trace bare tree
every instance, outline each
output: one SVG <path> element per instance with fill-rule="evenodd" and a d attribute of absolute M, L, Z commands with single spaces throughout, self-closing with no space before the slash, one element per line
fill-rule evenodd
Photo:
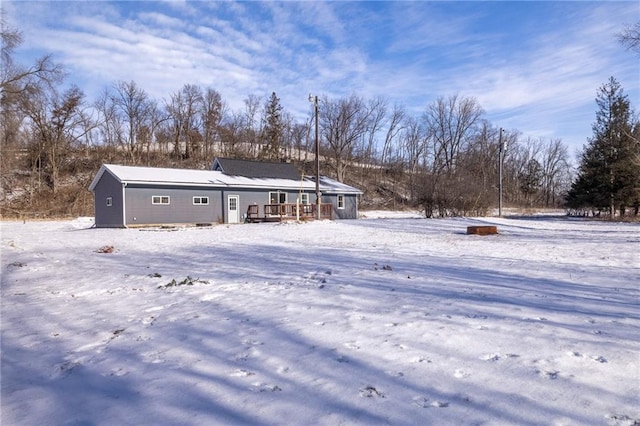
<path fill-rule="evenodd" d="M 98 112 L 100 116 L 98 123 L 99 131 L 104 145 L 115 148 L 125 138 L 122 134 L 124 126 L 121 122 L 116 106 L 111 100 L 111 94 L 108 88 L 106 88 L 94 104 L 94 107 Z"/>
<path fill-rule="evenodd" d="M 262 103 L 259 97 L 254 94 L 250 94 L 244 101 L 245 108 L 244 113 L 244 117 L 243 130 L 244 134 L 242 144 L 246 146 L 245 155 L 253 158 L 257 157 L 260 151 L 260 140 L 259 136 L 262 132 L 260 113 L 262 107 Z"/>
<path fill-rule="evenodd" d="M 26 143 L 22 129 L 25 118 L 25 114 L 19 108 L 14 100 L 10 101 L 6 97 L 0 98 L 0 107 L 2 111 L 0 122 L 0 149 L 2 154 L 0 156 L 0 196 L 4 198 L 5 194 L 14 192 L 15 188 L 14 182 L 16 179 L 14 172 L 17 168 L 16 159 L 20 158 Z"/>
<path fill-rule="evenodd" d="M 61 95 L 42 84 L 38 85 L 33 84 L 21 97 L 21 107 L 29 119 L 29 127 L 34 140 L 30 150 L 33 169 L 39 178 L 39 183 L 46 183 L 55 193 L 58 189 L 60 171 L 71 149 L 76 145 L 82 142 L 87 133 L 91 130 L 92 125 L 85 111 L 84 102 L 84 93 L 78 88 L 73 86 Z"/>
<path fill-rule="evenodd" d="M 149 166 L 154 165 L 151 160 L 152 156 L 157 158 L 157 154 L 163 154 L 163 145 L 161 139 L 159 137 L 159 130 L 163 123 L 170 119 L 169 114 L 154 101 L 151 101 L 149 105 L 148 118 L 145 124 L 142 125 L 139 132 L 138 141 L 139 145 L 145 149 L 146 155 L 146 165 Z M 157 147 L 159 149 L 151 148 L 153 147 Z"/>
<path fill-rule="evenodd" d="M 0 19 L 0 147 L 2 154 L 0 158 L 0 181 L 2 185 L 1 195 L 4 199 L 5 190 L 11 192 L 14 188 L 15 172 L 18 166 L 18 160 L 24 151 L 28 139 L 24 130 L 25 114 L 20 105 L 24 99 L 25 92 L 36 90 L 40 85 L 44 85 L 51 89 L 58 83 L 62 81 L 63 74 L 61 65 L 53 63 L 51 56 L 45 56 L 39 59 L 31 66 L 25 66 L 14 61 L 14 51 L 23 41 L 22 33 L 18 30 L 10 27 L 7 23 L 4 11 L 2 9 Z"/>
<path fill-rule="evenodd" d="M 387 127 L 381 152 L 381 156 L 380 160 L 382 165 L 386 164 L 392 153 L 394 143 L 404 128 L 406 113 L 403 107 L 397 104 L 395 104 L 387 123 Z"/>
<path fill-rule="evenodd" d="M 361 169 L 365 171 L 376 162 L 376 158 L 377 136 L 384 128 L 387 112 L 387 102 L 383 97 L 379 97 L 369 101 L 367 108 L 369 113 L 368 122 L 366 125 L 366 131 L 363 137 L 362 144 L 359 148 L 359 158 L 362 165 Z"/>
<path fill-rule="evenodd" d="M 63 74 L 61 65 L 53 63 L 51 56 L 47 55 L 40 58 L 31 67 L 26 67 L 17 63 L 13 59 L 13 52 L 23 41 L 21 32 L 8 26 L 4 15 L 2 13 L 0 25 L 1 50 L 0 83 L 0 94 L 3 98 L 10 94 L 17 94 L 27 90 L 29 84 L 33 84 L 37 82 L 44 83 L 52 85 L 61 81 Z"/>
<path fill-rule="evenodd" d="M 461 155 L 467 148 L 470 143 L 477 135 L 479 122 L 484 112 L 475 99 L 454 95 L 447 98 L 441 97 L 429 106 L 423 116 L 423 122 L 429 133 L 432 143 L 430 147 L 432 151 L 423 179 L 420 198 L 425 210 L 425 214 L 429 216 L 437 210 L 438 214 L 442 216 L 450 214 L 452 207 L 464 197 L 463 193 L 465 184 L 458 172 L 458 164 L 461 159 Z M 468 200 L 464 200 L 465 206 Z"/>
<path fill-rule="evenodd" d="M 334 102 L 329 101 L 326 97 L 322 100 L 319 111 L 319 118 L 322 136 L 326 142 L 331 158 L 331 162 L 337 181 L 344 182 L 348 165 L 352 162 L 356 145 L 367 132 L 371 113 L 362 98 L 352 95 L 351 97 L 338 100 Z"/>
<path fill-rule="evenodd" d="M 182 145 L 186 145 L 185 141 L 186 137 L 183 134 L 185 117 L 184 119 L 182 92 L 178 91 L 170 95 L 170 100 L 164 104 L 170 118 L 169 121 L 170 125 L 167 128 L 167 132 L 173 148 L 173 155 L 177 158 L 182 158 Z"/>
<path fill-rule="evenodd" d="M 507 152 L 504 155 L 504 191 L 514 203 L 529 206 L 532 193 L 528 194 L 522 189 L 527 185 L 523 182 L 530 173 L 533 162 L 537 162 L 540 157 L 543 150 L 543 143 L 539 140 L 530 137 L 524 140 L 518 140 L 513 143 L 509 143 Z"/>
<path fill-rule="evenodd" d="M 484 113 L 483 109 L 474 98 L 454 95 L 447 98 L 441 97 L 428 107 L 423 118 L 434 140 L 434 170 L 443 169 L 448 172 L 454 170 L 458 156 L 475 132 L 474 128 Z"/>
<path fill-rule="evenodd" d="M 640 22 L 636 22 L 635 24 L 631 25 L 627 25 L 617 36 L 619 42 L 629 50 L 633 51 L 640 54 Z"/>
<path fill-rule="evenodd" d="M 289 130 L 290 134 L 291 148 L 292 153 L 291 157 L 300 163 L 305 163 L 310 160 L 310 156 L 313 149 L 313 139 L 310 134 L 311 132 L 311 123 L 308 121 L 302 124 L 298 123 L 292 123 Z"/>
<path fill-rule="evenodd" d="M 405 128 L 400 136 L 402 151 L 400 155 L 408 168 L 410 197 L 413 202 L 417 201 L 417 195 L 419 191 L 416 179 L 419 171 L 423 171 L 426 163 L 426 158 L 429 148 L 429 144 L 430 138 L 427 130 L 418 119 L 412 116 L 408 116 L 405 121 Z"/>
<path fill-rule="evenodd" d="M 246 155 L 243 149 L 242 143 L 246 130 L 246 118 L 244 113 L 232 112 L 228 117 L 224 117 L 221 123 L 219 131 L 222 143 L 221 150 L 222 155 L 226 157 L 237 157 Z"/>
<path fill-rule="evenodd" d="M 566 177 L 570 170 L 569 157 L 567 147 L 562 143 L 561 139 L 552 139 L 545 143 L 541 154 L 542 180 L 543 178 L 542 187 L 545 207 L 557 206 L 561 192 L 567 191 L 569 188 L 565 187 L 566 181 Z"/>
<path fill-rule="evenodd" d="M 195 85 L 185 84 L 180 91 L 173 93 L 170 98 L 170 102 L 165 105 L 170 118 L 173 147 L 173 152 L 176 157 L 185 160 L 191 160 L 198 161 L 203 137 L 202 125 L 204 107 L 202 89 Z"/>
<path fill-rule="evenodd" d="M 225 113 L 226 107 L 219 92 L 211 88 L 207 88 L 203 95 L 202 108 L 201 112 L 202 116 L 201 118 L 203 135 L 203 140 L 204 156 L 210 159 L 215 154 L 216 146 L 220 144 L 220 128 L 221 122 Z"/>
<path fill-rule="evenodd" d="M 301 140 L 300 138 L 305 134 L 300 132 L 299 126 L 296 122 L 293 116 L 288 111 L 282 111 L 281 115 L 282 127 L 282 138 L 280 144 L 281 152 L 281 156 L 285 158 L 290 159 L 294 157 L 294 149 Z"/>
<path fill-rule="evenodd" d="M 109 92 L 109 101 L 113 107 L 112 111 L 113 113 L 112 118 L 117 117 L 115 122 L 121 126 L 116 132 L 119 137 L 119 144 L 124 147 L 132 163 L 137 163 L 141 148 L 137 143 L 141 128 L 148 123 L 150 117 L 153 110 L 153 104 L 146 92 L 133 81 L 128 82 L 122 81 L 118 81 L 113 86 L 113 91 Z M 108 110 L 111 108 L 104 108 Z"/>
<path fill-rule="evenodd" d="M 469 143 L 463 155 L 463 161 L 459 170 L 462 182 L 466 189 L 464 196 L 470 202 L 468 207 L 470 212 L 474 214 L 484 214 L 497 198 L 498 166 L 499 157 L 500 129 L 491 125 L 487 120 L 482 120 L 476 135 Z"/>

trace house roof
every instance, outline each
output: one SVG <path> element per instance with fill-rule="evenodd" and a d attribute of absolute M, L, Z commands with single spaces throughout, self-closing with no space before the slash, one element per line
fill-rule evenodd
<path fill-rule="evenodd" d="M 275 178 L 297 180 L 301 180 L 301 175 L 293 163 L 283 162 L 269 162 L 222 158 L 218 157 L 214 161 L 212 168 L 215 171 L 220 171 L 228 175 L 249 177 L 252 178 Z"/>
<path fill-rule="evenodd" d="M 273 178 L 257 178 L 242 176 L 230 176 L 220 171 L 141 167 L 103 164 L 88 188 L 93 191 L 104 173 L 109 173 L 122 184 L 142 184 L 166 186 L 198 186 L 224 188 L 284 189 L 293 190 L 304 190 L 311 191 L 315 190 L 315 181 L 307 178 L 303 179 L 299 176 L 295 179 Z M 362 194 L 362 192 L 357 189 L 328 178 L 320 177 L 320 191 L 326 193 Z"/>
<path fill-rule="evenodd" d="M 364 193 L 360 190 L 351 186 L 325 176 L 320 176 L 320 188 L 322 193 L 332 194 L 336 193 L 345 194 L 354 194 L 359 195 Z"/>

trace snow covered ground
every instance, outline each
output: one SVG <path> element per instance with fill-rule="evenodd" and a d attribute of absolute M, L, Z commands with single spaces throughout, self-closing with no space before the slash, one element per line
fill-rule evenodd
<path fill-rule="evenodd" d="M 640 425 L 640 226 L 552 217 L 426 220 L 411 214 L 385 215 L 371 211 L 364 220 L 352 221 L 242 225 L 173 229 L 90 229 L 90 219 L 61 222 L 1 222 L 1 395 L 2 425 L 82 425 L 343 424 Z M 498 225 L 498 236 L 465 235 L 467 225 Z"/>

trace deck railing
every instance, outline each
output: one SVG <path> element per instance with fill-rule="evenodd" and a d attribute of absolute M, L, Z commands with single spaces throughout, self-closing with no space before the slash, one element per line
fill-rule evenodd
<path fill-rule="evenodd" d="M 247 212 L 247 218 L 249 222 L 273 219 L 280 220 L 294 220 L 298 218 L 305 220 L 317 219 L 317 206 L 314 204 L 293 204 L 283 203 L 281 204 L 267 204 L 263 206 L 263 215 L 260 216 L 259 205 L 249 205 Z M 332 219 L 333 215 L 333 205 L 329 203 L 320 204 L 320 209 L 321 219 Z"/>

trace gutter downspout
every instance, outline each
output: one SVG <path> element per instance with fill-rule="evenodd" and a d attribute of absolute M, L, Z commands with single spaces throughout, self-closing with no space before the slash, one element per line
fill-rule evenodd
<path fill-rule="evenodd" d="M 123 216 L 123 226 L 124 228 L 128 228 L 126 221 L 126 206 L 125 189 L 128 183 L 124 182 L 122 184 L 122 204 L 123 208 L 122 212 Z"/>

